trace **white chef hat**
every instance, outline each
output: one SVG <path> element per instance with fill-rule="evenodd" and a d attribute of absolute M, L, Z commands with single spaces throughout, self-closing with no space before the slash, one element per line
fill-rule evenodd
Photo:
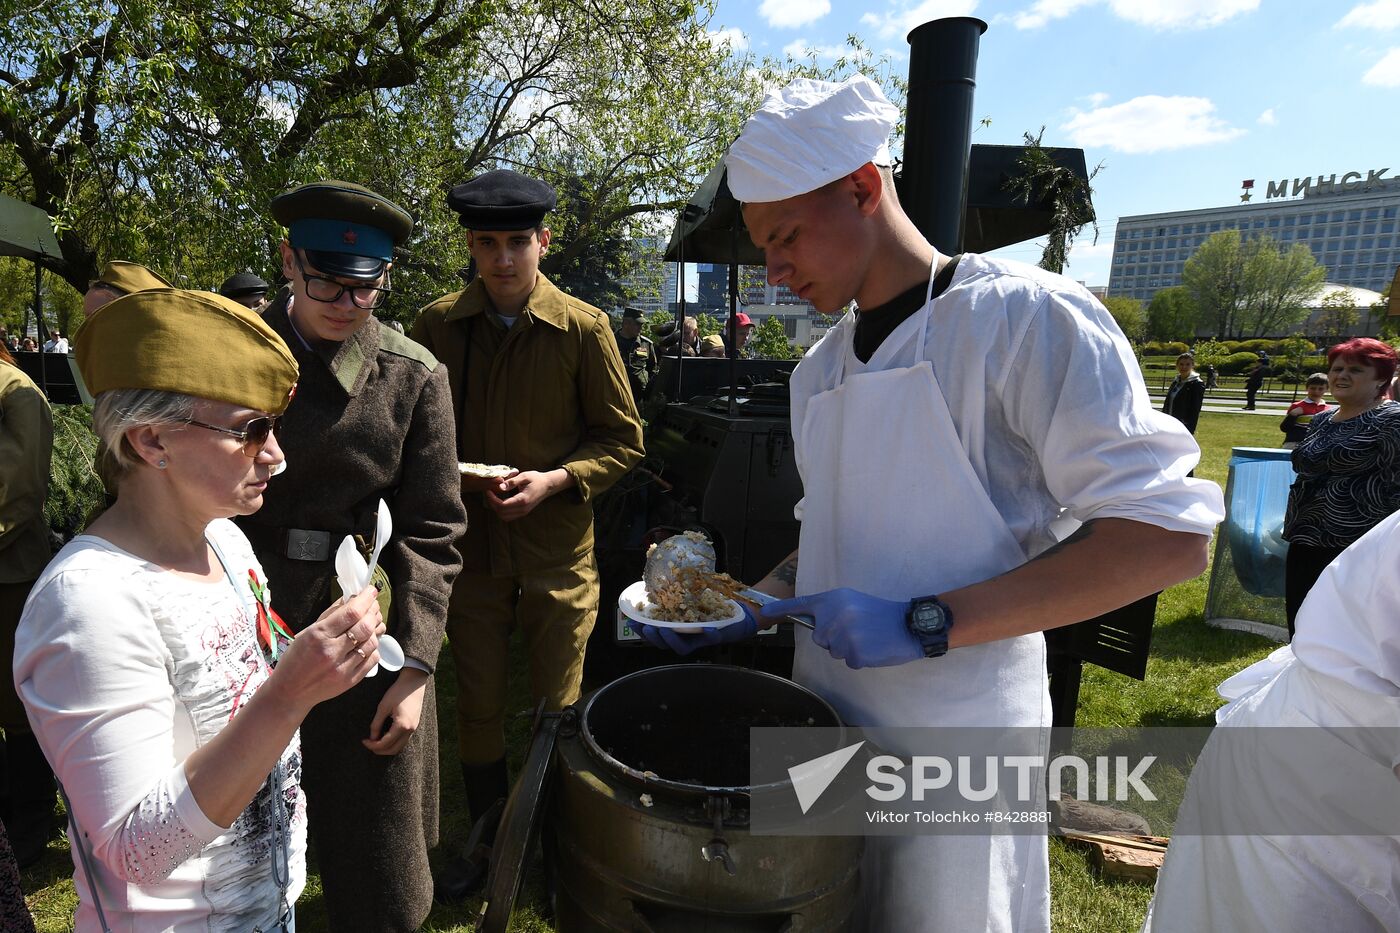
<path fill-rule="evenodd" d="M 769 92 L 759 110 L 747 122 L 725 158 L 730 192 L 743 203 L 773 202 L 810 192 L 853 172 L 868 162 L 890 165 L 887 139 L 898 119 L 898 112 L 875 83 L 859 73 L 840 83 L 798 78 L 779 90 Z"/>

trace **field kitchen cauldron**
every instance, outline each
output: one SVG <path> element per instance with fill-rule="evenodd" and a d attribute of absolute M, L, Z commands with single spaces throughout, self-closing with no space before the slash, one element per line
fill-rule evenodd
<path fill-rule="evenodd" d="M 816 694 L 783 678 L 742 668 L 703 664 L 682 664 L 644 670 L 615 680 L 559 714 L 538 716 L 533 742 L 498 832 L 479 930 L 500 933 L 506 929 L 535 838 L 541 836 L 559 933 L 630 930 L 639 933 L 819 933 L 850 927 L 863 842 L 859 837 L 787 837 L 749 833 L 749 728 L 767 726 L 841 726 L 837 713 Z"/>

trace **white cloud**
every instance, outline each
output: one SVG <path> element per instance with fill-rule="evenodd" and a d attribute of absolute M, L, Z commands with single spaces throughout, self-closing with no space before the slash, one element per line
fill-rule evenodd
<path fill-rule="evenodd" d="M 847 47 L 842 45 L 813 45 L 803 38 L 799 38 L 783 47 L 783 53 L 790 58 L 801 60 L 814 57 L 819 60 L 834 61 L 844 56 L 851 50 Z"/>
<path fill-rule="evenodd" d="M 1272 126 L 1277 125 L 1277 119 L 1274 108 L 1270 108 L 1262 112 L 1257 119 L 1257 123 L 1266 126 Z"/>
<path fill-rule="evenodd" d="M 862 15 L 861 22 L 873 28 L 881 38 L 888 39 L 898 36 L 902 37 L 915 27 L 930 20 L 939 18 L 972 15 L 978 4 L 978 0 L 923 0 L 915 5 L 909 0 L 889 0 L 889 9 L 882 13 L 866 13 Z"/>
<path fill-rule="evenodd" d="M 1260 0 L 1109 0 L 1110 9 L 1120 18 L 1143 25 L 1156 28 L 1199 28 L 1219 25 L 1238 15 L 1254 11 L 1258 8 Z"/>
<path fill-rule="evenodd" d="M 1389 29 L 1400 28 L 1400 0 L 1375 0 L 1369 3 L 1362 3 L 1355 6 L 1336 24 L 1336 28 L 1353 27 L 1369 29 Z"/>
<path fill-rule="evenodd" d="M 1085 98 L 1091 108 L 1097 108 L 1109 99 L 1109 94 L 1102 92 L 1096 92 L 1089 95 Z"/>
<path fill-rule="evenodd" d="M 1064 18 L 1084 7 L 1105 3 L 1114 15 L 1124 20 L 1157 29 L 1198 28 L 1218 25 L 1240 14 L 1250 12 L 1258 8 L 1260 0 L 1037 0 L 1029 7 L 1009 18 L 1020 29 L 1041 28 L 1051 21 Z M 1400 0 L 1377 0 L 1385 3 L 1400 2 Z"/>
<path fill-rule="evenodd" d="M 1012 20 L 1017 29 L 1034 29 L 1043 27 L 1051 20 L 1067 17 L 1081 7 L 1097 2 L 1097 0 L 1038 0 L 1030 8 L 1012 15 Z"/>
<path fill-rule="evenodd" d="M 1380 87 L 1400 87 L 1400 46 L 1389 50 L 1362 78 L 1364 84 Z"/>
<path fill-rule="evenodd" d="M 731 27 L 707 32 L 707 37 L 711 44 L 717 47 L 727 44 L 732 51 L 743 51 L 748 49 L 750 45 L 749 39 L 741 29 L 736 27 Z"/>
<path fill-rule="evenodd" d="M 759 8 L 759 13 L 767 22 L 769 26 L 776 28 L 796 28 L 816 21 L 830 12 L 831 6 L 829 0 L 763 0 Z"/>
<path fill-rule="evenodd" d="M 1103 147 L 1131 154 L 1139 154 L 1178 149 L 1227 141 L 1243 134 L 1245 130 L 1232 127 L 1214 115 L 1215 106 L 1208 98 L 1146 95 L 1118 104 L 1077 113 L 1061 127 L 1077 146 Z"/>

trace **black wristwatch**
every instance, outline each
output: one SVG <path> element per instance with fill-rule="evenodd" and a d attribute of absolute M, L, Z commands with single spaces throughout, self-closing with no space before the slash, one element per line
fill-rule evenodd
<path fill-rule="evenodd" d="M 948 650 L 949 634 L 954 622 L 952 609 L 935 595 L 911 599 L 906 616 L 906 623 L 911 633 L 919 640 L 926 658 L 935 658 L 943 656 Z"/>

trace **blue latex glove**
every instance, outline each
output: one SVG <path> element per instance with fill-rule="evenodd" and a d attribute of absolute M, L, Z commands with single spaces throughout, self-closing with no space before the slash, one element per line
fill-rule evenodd
<path fill-rule="evenodd" d="M 744 612 L 744 619 L 722 627 L 706 627 L 697 633 L 683 633 L 671 629 L 636 623 L 634 627 L 640 636 L 655 648 L 668 649 L 683 657 L 701 648 L 745 640 L 754 636 L 758 628 L 758 620 L 747 605 L 739 603 Z"/>
<path fill-rule="evenodd" d="M 813 641 L 853 669 L 897 665 L 924 658 L 922 644 L 908 629 L 906 618 L 909 605 L 908 601 L 892 601 L 847 588 L 838 589 L 774 602 L 761 607 L 761 617 L 765 620 L 775 620 L 784 615 L 806 615 L 814 620 Z"/>

